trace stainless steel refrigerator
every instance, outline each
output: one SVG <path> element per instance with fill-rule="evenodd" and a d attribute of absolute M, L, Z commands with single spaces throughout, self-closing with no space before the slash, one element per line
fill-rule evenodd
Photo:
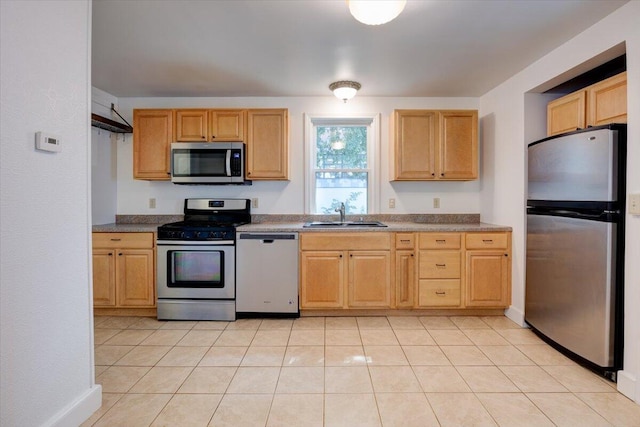
<path fill-rule="evenodd" d="M 626 126 L 617 124 L 589 128 L 536 141 L 528 145 L 528 180 L 525 320 L 541 337 L 574 360 L 615 381 L 616 371 L 622 369 L 623 319 L 624 230 L 626 164 Z"/>

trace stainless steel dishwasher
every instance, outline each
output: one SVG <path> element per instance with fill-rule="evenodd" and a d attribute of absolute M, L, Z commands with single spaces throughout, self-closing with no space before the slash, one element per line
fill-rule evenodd
<path fill-rule="evenodd" d="M 271 314 L 276 314 L 285 317 L 299 317 L 298 283 L 299 279 L 298 268 L 298 233 L 292 232 L 273 233 L 255 232 L 237 232 L 236 259 L 236 311 L 238 316 L 245 316 Z"/>

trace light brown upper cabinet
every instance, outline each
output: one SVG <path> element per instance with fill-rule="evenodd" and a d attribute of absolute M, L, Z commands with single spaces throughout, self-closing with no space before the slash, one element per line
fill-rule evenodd
<path fill-rule="evenodd" d="M 162 109 L 152 110 L 133 110 L 133 145 L 134 149 L 133 158 L 133 175 L 135 179 L 154 180 L 169 180 L 170 146 L 173 136 L 173 110 Z"/>
<path fill-rule="evenodd" d="M 288 180 L 288 109 L 252 109 L 247 111 L 246 166 L 246 179 L 251 180 Z"/>
<path fill-rule="evenodd" d="M 478 178 L 478 115 L 476 110 L 395 110 L 393 115 L 394 151 L 391 180 L 397 181 L 446 180 L 473 180 Z"/>
<path fill-rule="evenodd" d="M 180 142 L 240 142 L 244 141 L 245 127 L 245 116 L 246 112 L 243 110 L 217 110 L 195 109 L 181 109 L 175 110 L 176 130 L 175 141 Z"/>
<path fill-rule="evenodd" d="M 614 76 L 580 90 L 561 97 L 548 103 L 547 108 L 547 136 L 578 130 L 589 126 L 595 126 L 613 123 L 627 123 L 627 108 L 626 104 L 627 96 L 626 71 Z"/>
<path fill-rule="evenodd" d="M 588 99 L 587 103 L 588 125 L 597 126 L 612 123 L 627 123 L 627 78 L 626 71 L 589 87 L 587 91 Z"/>

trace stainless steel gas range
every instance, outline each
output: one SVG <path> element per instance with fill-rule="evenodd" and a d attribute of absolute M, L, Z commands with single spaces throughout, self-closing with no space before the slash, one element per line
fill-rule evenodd
<path fill-rule="evenodd" d="M 157 319 L 174 320 L 236 320 L 236 292 L 235 253 L 236 227 L 251 222 L 249 199 L 186 199 L 184 209 L 185 221 L 166 224 L 158 227 L 157 240 Z"/>

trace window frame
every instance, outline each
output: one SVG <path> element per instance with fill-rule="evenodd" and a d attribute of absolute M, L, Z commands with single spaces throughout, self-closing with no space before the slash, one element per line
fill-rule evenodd
<path fill-rule="evenodd" d="M 380 133 L 380 113 L 377 114 L 350 114 L 346 115 L 328 114 L 304 114 L 304 155 L 305 199 L 305 214 L 315 214 L 315 172 L 319 170 L 316 166 L 316 126 L 367 126 L 367 169 L 357 169 L 368 172 L 367 201 L 367 215 L 378 213 L 378 203 L 380 190 L 379 173 Z"/>

